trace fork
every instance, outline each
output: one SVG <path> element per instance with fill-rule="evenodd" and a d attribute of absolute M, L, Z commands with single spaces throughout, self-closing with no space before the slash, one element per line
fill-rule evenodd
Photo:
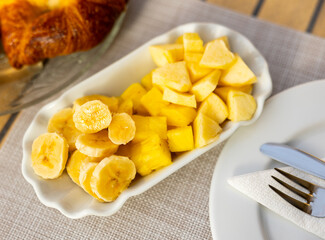
<path fill-rule="evenodd" d="M 306 200 L 306 202 L 302 202 L 294 198 L 287 195 L 271 185 L 268 186 L 285 200 L 292 205 L 306 213 L 312 216 L 318 217 L 322 218 L 325 217 L 325 189 L 319 186 L 297 177 L 277 168 L 274 169 L 287 178 L 291 180 L 309 191 L 309 193 L 306 193 L 294 187 L 274 176 L 271 177 L 283 186 Z"/>

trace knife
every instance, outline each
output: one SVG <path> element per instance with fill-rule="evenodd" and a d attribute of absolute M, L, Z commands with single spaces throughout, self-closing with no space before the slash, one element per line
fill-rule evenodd
<path fill-rule="evenodd" d="M 298 149 L 289 146 L 284 144 L 272 143 L 265 143 L 260 147 L 260 151 L 264 154 L 280 162 L 288 165 L 323 179 L 325 179 L 325 162 L 322 160 L 310 154 Z"/>

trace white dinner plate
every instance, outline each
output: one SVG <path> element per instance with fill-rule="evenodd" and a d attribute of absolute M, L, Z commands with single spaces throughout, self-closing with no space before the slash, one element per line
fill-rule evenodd
<path fill-rule="evenodd" d="M 325 112 L 324 108 L 325 100 L 325 80 L 319 80 L 300 85 L 284 91 L 274 96 L 266 102 L 264 110 L 261 116 L 254 124 L 239 129 L 229 140 L 225 145 L 220 155 L 215 168 L 211 184 L 209 206 L 210 223 L 214 240 L 229 240 L 240 239 L 259 240 L 266 239 L 271 240 L 280 239 L 311 240 L 320 238 L 302 229 L 259 204 L 230 186 L 226 181 L 231 177 L 252 172 L 273 168 L 277 163 L 260 153 L 259 148 L 264 142 L 272 142 L 287 143 L 291 146 L 295 146 L 316 156 L 325 157 Z"/>
<path fill-rule="evenodd" d="M 33 121 L 25 133 L 23 141 L 23 151 L 22 172 L 24 177 L 33 187 L 40 201 L 47 206 L 55 208 L 62 212 L 66 216 L 72 218 L 80 218 L 88 215 L 109 216 L 119 210 L 127 199 L 145 191 L 170 175 L 194 159 L 226 139 L 233 134 L 238 127 L 253 123 L 261 114 L 264 104 L 265 99 L 270 95 L 272 86 L 267 64 L 264 58 L 248 39 L 239 33 L 220 25 L 211 23 L 192 23 L 179 26 L 149 41 L 131 53 L 93 76 L 65 92 L 61 97 L 45 106 L 38 112 Z M 202 38 L 204 42 L 210 41 L 225 35 L 229 38 L 230 45 L 233 51 L 239 54 L 254 72 L 258 80 L 254 85 L 253 91 L 253 95 L 257 103 L 257 109 L 252 119 L 248 121 L 236 122 L 229 122 L 225 124 L 218 140 L 204 147 L 187 152 L 173 159 L 173 164 L 147 176 L 136 179 L 114 202 L 108 203 L 101 203 L 91 197 L 75 184 L 71 180 L 65 172 L 60 178 L 53 180 L 45 180 L 35 175 L 31 165 L 31 150 L 33 141 L 40 135 L 47 131 L 47 124 L 52 115 L 60 110 L 67 107 L 71 107 L 74 100 L 85 95 L 97 94 L 101 94 L 109 96 L 118 96 L 131 84 L 140 81 L 142 77 L 150 72 L 156 67 L 151 57 L 148 49 L 151 45 L 171 43 L 175 42 L 177 37 L 186 32 L 197 32 Z"/>

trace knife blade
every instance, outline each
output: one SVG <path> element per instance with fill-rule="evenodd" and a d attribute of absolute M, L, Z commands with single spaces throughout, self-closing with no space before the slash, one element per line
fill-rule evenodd
<path fill-rule="evenodd" d="M 322 160 L 310 154 L 303 151 L 284 144 L 274 143 L 265 143 L 260 147 L 260 151 L 264 154 L 270 157 L 275 160 L 293 167 L 323 179 L 325 179 L 325 162 Z"/>

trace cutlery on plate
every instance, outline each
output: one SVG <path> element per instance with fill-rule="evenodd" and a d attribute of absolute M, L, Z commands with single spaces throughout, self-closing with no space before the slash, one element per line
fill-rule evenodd
<path fill-rule="evenodd" d="M 318 217 L 322 218 L 325 217 L 325 189 L 321 187 L 302 179 L 297 177 L 277 168 L 274 169 L 287 178 L 301 186 L 307 190 L 309 190 L 309 193 L 304 192 L 290 185 L 276 177 L 272 176 L 273 180 L 274 179 L 283 186 L 288 189 L 292 192 L 302 197 L 307 202 L 303 202 L 289 196 L 271 185 L 268 186 L 285 200 L 292 205 L 306 213 L 312 216 Z"/>
<path fill-rule="evenodd" d="M 284 144 L 274 143 L 265 143 L 260 147 L 260 151 L 264 154 L 278 161 L 298 169 L 311 174 L 320 178 L 325 179 L 325 162 L 322 160 L 310 154 L 298 149 L 289 146 Z"/>

